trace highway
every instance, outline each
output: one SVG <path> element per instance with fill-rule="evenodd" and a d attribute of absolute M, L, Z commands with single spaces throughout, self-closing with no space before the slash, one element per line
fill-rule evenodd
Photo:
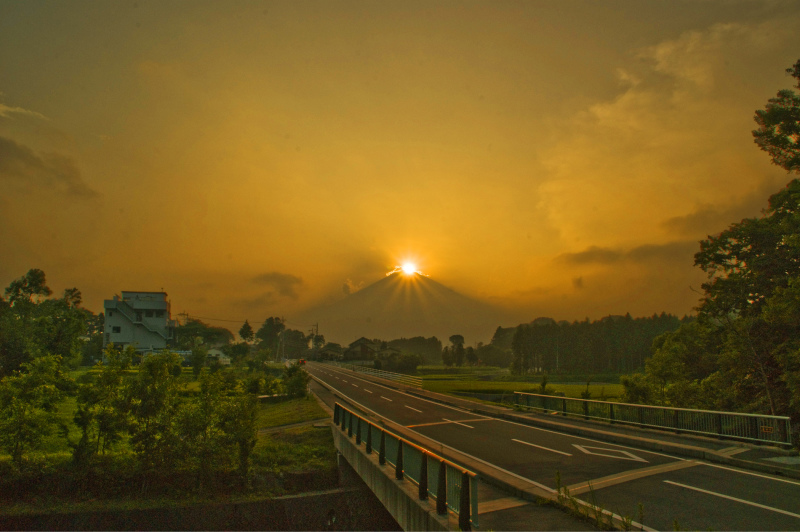
<path fill-rule="evenodd" d="M 615 444 L 479 415 L 412 395 L 383 385 L 363 375 L 327 365 L 308 363 L 307 370 L 352 407 L 369 410 L 418 434 L 467 454 L 494 469 L 550 492 L 556 490 L 556 473 L 560 474 L 561 485 L 569 487 L 571 494 L 618 514 L 638 519 L 640 503 L 644 510 L 644 525 L 659 530 L 671 530 L 677 525 L 684 529 L 739 530 L 800 530 L 800 481 Z"/>

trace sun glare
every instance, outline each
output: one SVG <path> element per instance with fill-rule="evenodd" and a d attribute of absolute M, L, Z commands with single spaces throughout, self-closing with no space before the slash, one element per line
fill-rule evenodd
<path fill-rule="evenodd" d="M 411 275 L 415 273 L 417 269 L 415 264 L 410 262 L 405 262 L 407 263 L 402 264 L 401 268 L 403 273 L 406 275 Z"/>

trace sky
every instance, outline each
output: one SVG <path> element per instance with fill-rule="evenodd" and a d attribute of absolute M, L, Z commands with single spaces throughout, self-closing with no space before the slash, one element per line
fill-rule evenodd
<path fill-rule="evenodd" d="M 692 263 L 699 241 L 765 209 L 768 197 L 791 179 L 752 143 L 753 112 L 794 81 L 784 71 L 800 58 L 800 3 L 793 1 L 561 1 L 143 1 L 0 1 L 0 287 L 35 267 L 44 270 L 55 293 L 78 286 L 87 308 L 99 313 L 103 301 L 122 291 L 168 291 L 174 315 L 183 311 L 238 331 L 237 320 L 284 316 L 294 328 L 307 329 L 311 324 L 292 322 L 305 309 L 335 301 L 376 281 L 405 260 L 439 282 L 466 295 L 502 307 L 526 322 L 542 315 L 571 321 L 616 314 L 693 313 L 705 275 Z"/>

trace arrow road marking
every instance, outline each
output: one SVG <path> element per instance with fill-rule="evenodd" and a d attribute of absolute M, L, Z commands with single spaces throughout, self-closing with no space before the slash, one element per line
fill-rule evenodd
<path fill-rule="evenodd" d="M 612 449 L 589 446 L 584 446 L 576 444 L 571 444 L 576 448 L 586 454 L 591 455 L 601 456 L 618 459 L 636 461 L 648 463 L 648 461 L 629 452 L 621 449 Z M 597 451 L 605 451 L 608 453 L 620 453 L 618 454 L 608 454 L 601 452 L 595 452 Z"/>
<path fill-rule="evenodd" d="M 457 421 L 450 420 L 446 418 L 441 418 L 450 423 L 454 423 L 458 425 L 466 427 L 472 429 L 474 429 L 474 427 L 469 425 L 464 424 Z"/>
<path fill-rule="evenodd" d="M 545 447 L 528 442 L 516 439 L 512 439 L 512 442 L 513 441 L 534 447 L 545 450 L 564 455 L 568 456 L 572 456 L 572 454 L 553 449 Z"/>

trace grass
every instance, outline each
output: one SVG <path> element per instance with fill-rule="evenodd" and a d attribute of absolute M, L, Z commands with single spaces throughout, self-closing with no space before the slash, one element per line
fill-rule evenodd
<path fill-rule="evenodd" d="M 257 425 L 259 429 L 274 427 L 307 421 L 323 418 L 328 416 L 327 412 L 320 407 L 316 400 L 312 396 L 278 403 L 268 403 L 262 404 L 258 414 Z"/>

